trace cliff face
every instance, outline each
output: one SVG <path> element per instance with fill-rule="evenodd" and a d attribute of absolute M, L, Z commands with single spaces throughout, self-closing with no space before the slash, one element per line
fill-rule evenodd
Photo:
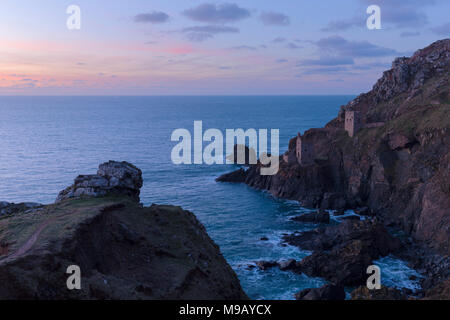
<path fill-rule="evenodd" d="M 0 299 L 234 299 L 247 299 L 236 275 L 221 254 L 218 246 L 211 240 L 203 226 L 192 213 L 173 206 L 160 206 L 142 207 L 136 200 L 136 192 L 130 192 L 130 181 L 137 181 L 138 186 L 142 184 L 142 178 L 134 166 L 126 163 L 111 162 L 101 166 L 100 170 L 110 168 L 114 174 L 108 175 L 114 186 L 102 182 L 103 187 L 96 185 L 95 194 L 59 199 L 56 204 L 44 206 L 36 206 L 30 211 L 29 206 L 5 204 L 4 213 L 0 218 Z M 79 265 L 81 272 L 81 290 L 68 290 L 66 283 L 69 276 L 66 271 L 70 265 Z M 129 169 L 136 174 L 134 180 L 126 173 Z M 94 176 L 87 180 L 89 185 L 99 177 Z M 72 189 L 80 189 L 79 178 Z M 122 177 L 115 182 L 114 176 Z M 109 195 L 105 190 L 113 190 Z"/>
<path fill-rule="evenodd" d="M 301 138 L 296 137 L 291 140 L 287 154 L 282 158 L 278 174 L 274 176 L 263 176 L 259 174 L 260 164 L 253 166 L 248 170 L 220 177 L 219 181 L 244 182 L 253 187 L 267 190 L 276 196 L 300 201 L 306 206 L 330 209 L 368 207 L 372 214 L 382 217 L 386 224 L 399 226 L 415 238 L 448 255 L 450 251 L 450 97 L 449 75 L 450 71 L 450 39 L 435 42 L 425 49 L 417 51 L 411 58 L 399 58 L 394 61 L 391 70 L 386 71 L 370 92 L 361 95 L 340 109 L 338 117 L 329 122 L 325 128 L 307 130 Z M 292 160 L 295 156 L 296 138 L 312 147 L 314 155 L 313 164 L 302 165 Z M 345 115 L 346 111 L 356 111 L 361 115 L 362 127 L 351 139 L 345 129 Z"/>

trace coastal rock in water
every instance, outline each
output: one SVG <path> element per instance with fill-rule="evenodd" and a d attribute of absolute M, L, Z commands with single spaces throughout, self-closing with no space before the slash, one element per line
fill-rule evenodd
<path fill-rule="evenodd" d="M 279 261 L 278 264 L 279 269 L 282 271 L 294 270 L 296 267 L 296 263 L 298 262 L 294 259 L 291 259 L 287 260 Z"/>
<path fill-rule="evenodd" d="M 316 229 L 311 231 L 285 236 L 284 239 L 289 244 L 294 245 L 306 250 L 312 250 L 313 254 L 296 263 L 296 272 L 302 272 L 310 276 L 318 277 L 322 277 L 334 283 L 347 286 L 355 286 L 363 284 L 367 278 L 366 269 L 376 259 L 394 252 L 400 249 L 400 242 L 389 234 L 381 223 L 369 220 L 361 221 L 346 220 L 337 226 Z"/>
<path fill-rule="evenodd" d="M 328 284 L 318 288 L 306 289 L 299 292 L 294 295 L 296 300 L 345 300 L 345 294 L 344 287 L 340 285 Z"/>
<path fill-rule="evenodd" d="M 275 261 L 258 261 L 254 264 L 261 270 L 265 270 L 278 266 L 278 263 Z"/>
<path fill-rule="evenodd" d="M 245 182 L 246 176 L 246 172 L 242 167 L 241 169 L 228 173 L 222 175 L 215 180 L 218 182 L 224 182 L 237 183 L 241 183 Z"/>
<path fill-rule="evenodd" d="M 66 199 L 85 197 L 103 197 L 107 195 L 128 196 L 138 202 L 139 200 L 140 189 L 143 185 L 142 172 L 140 169 L 127 162 L 108 161 L 110 162 L 101 164 L 96 175 L 81 175 L 76 178 L 73 185 L 60 192 L 55 202 L 60 202 Z"/>
<path fill-rule="evenodd" d="M 400 248 L 400 241 L 390 235 L 382 223 L 376 220 L 371 220 L 357 221 L 347 220 L 335 226 L 318 228 L 311 231 L 306 231 L 299 234 L 294 233 L 283 237 L 284 241 L 291 245 L 297 246 L 305 250 L 322 251 L 326 251 L 336 246 L 341 245 L 349 241 L 358 240 L 375 245 L 372 249 L 382 256 L 384 256 Z"/>

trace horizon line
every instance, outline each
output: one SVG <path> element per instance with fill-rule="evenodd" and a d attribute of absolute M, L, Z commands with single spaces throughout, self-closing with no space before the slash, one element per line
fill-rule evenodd
<path fill-rule="evenodd" d="M 257 97 L 261 96 L 272 97 L 284 97 L 307 96 L 356 96 L 360 94 L 328 94 L 323 94 L 165 94 L 143 95 L 128 95 L 96 94 L 85 95 L 81 94 L 49 94 L 35 95 L 21 94 L 17 95 L 11 94 L 0 94 L 0 98 L 3 97 Z"/>

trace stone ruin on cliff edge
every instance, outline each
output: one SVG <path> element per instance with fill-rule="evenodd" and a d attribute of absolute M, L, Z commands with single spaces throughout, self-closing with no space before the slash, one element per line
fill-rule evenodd
<path fill-rule="evenodd" d="M 298 134 L 296 144 L 296 153 L 297 159 L 299 164 L 303 166 L 309 165 L 314 163 L 314 153 L 313 144 L 308 142 L 304 139 L 302 139 L 302 137 L 299 132 Z"/>
<path fill-rule="evenodd" d="M 314 144 L 306 138 L 306 135 L 302 135 L 298 133 L 295 146 L 295 156 L 288 151 L 284 156 L 283 154 L 283 160 L 287 163 L 292 164 L 296 162 L 302 166 L 306 166 L 314 164 L 315 160 Z M 344 129 L 350 137 L 354 137 L 361 129 L 366 128 L 373 128 L 382 126 L 385 122 L 368 123 L 364 123 L 363 118 L 360 111 L 346 110 L 345 115 Z M 316 134 L 320 132 L 326 131 L 328 129 L 312 129 L 308 131 L 316 130 Z"/>
<path fill-rule="evenodd" d="M 345 114 L 345 131 L 347 131 L 350 137 L 353 137 L 355 133 L 356 133 L 360 130 L 362 125 L 361 122 L 361 117 L 360 112 L 356 111 L 346 111 Z"/>

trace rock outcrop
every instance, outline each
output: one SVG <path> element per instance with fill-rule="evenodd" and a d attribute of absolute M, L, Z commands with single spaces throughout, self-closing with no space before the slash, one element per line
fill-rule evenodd
<path fill-rule="evenodd" d="M 347 220 L 336 226 L 319 228 L 312 231 L 289 235 L 284 237 L 284 241 L 291 245 L 297 246 L 302 249 L 313 251 L 311 255 L 296 263 L 294 271 L 304 273 L 310 276 L 318 277 L 322 277 L 336 284 L 346 286 L 355 286 L 362 285 L 367 279 L 366 271 L 368 266 L 372 265 L 374 260 L 392 253 L 398 251 L 401 247 L 400 241 L 390 235 L 382 224 L 375 220 L 369 220 L 359 221 Z"/>
<path fill-rule="evenodd" d="M 86 184 L 75 183 L 71 188 L 73 195 L 54 204 L 40 207 L 40 211 L 32 213 L 20 209 L 9 215 L 3 215 L 0 220 L 0 300 L 9 299 L 190 299 L 196 300 L 219 299 L 247 299 L 237 277 L 220 252 L 219 248 L 211 239 L 203 226 L 192 213 L 178 207 L 153 205 L 145 208 L 135 200 L 142 182 L 140 170 L 127 163 L 110 162 L 100 166 L 98 175 L 85 180 Z M 66 283 L 70 274 L 66 273 L 68 266 L 79 266 L 81 273 L 81 290 L 68 290 Z M 102 179 L 100 186 L 93 183 Z"/>
<path fill-rule="evenodd" d="M 96 175 L 81 175 L 76 178 L 73 185 L 60 192 L 56 200 L 56 202 L 71 198 L 90 197 L 103 197 L 107 195 L 128 196 L 139 202 L 140 189 L 143 184 L 142 173 L 140 169 L 127 162 L 122 162 L 110 161 L 100 165 Z"/>
<path fill-rule="evenodd" d="M 227 182 L 240 183 L 244 183 L 246 178 L 246 170 L 242 168 L 240 169 L 223 175 L 216 179 L 217 182 Z"/>

